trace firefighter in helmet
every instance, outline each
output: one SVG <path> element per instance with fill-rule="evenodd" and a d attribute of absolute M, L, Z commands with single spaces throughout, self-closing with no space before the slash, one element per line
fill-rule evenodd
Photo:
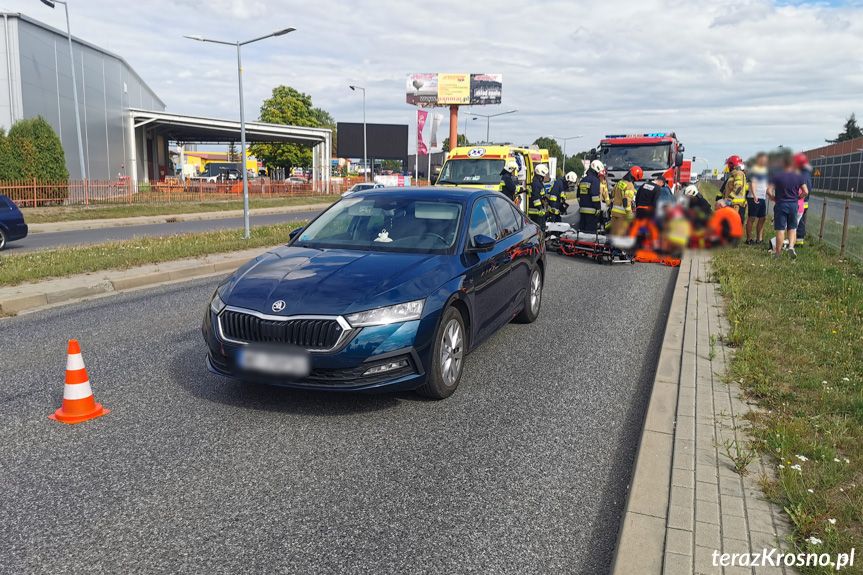
<path fill-rule="evenodd" d="M 625 236 L 631 219 L 636 191 L 634 184 L 642 179 L 643 175 L 642 169 L 635 165 L 615 186 L 612 193 L 611 224 L 610 232 L 612 236 Z"/>
<path fill-rule="evenodd" d="M 599 175 L 605 172 L 605 168 L 602 162 L 598 160 L 594 160 L 590 164 L 589 168 L 579 184 L 578 189 L 579 212 L 580 216 L 579 227 L 580 231 L 592 233 L 596 233 L 598 228 L 598 224 L 601 207 L 601 189 Z"/>
<path fill-rule="evenodd" d="M 567 196 L 567 189 L 577 181 L 577 176 L 574 172 L 570 172 L 563 177 L 555 181 L 550 190 L 547 197 L 548 205 L 547 222 L 561 222 L 561 215 L 565 213 L 565 208 Z"/>
<path fill-rule="evenodd" d="M 510 158 L 506 163 L 500 174 L 501 178 L 501 192 L 511 200 L 515 202 L 518 192 L 518 182 L 517 177 L 518 167 L 516 161 Z"/>
<path fill-rule="evenodd" d="M 530 190 L 528 200 L 528 215 L 530 219 L 539 225 L 542 231 L 545 226 L 545 220 L 548 202 L 546 194 L 545 183 L 549 173 L 548 167 L 543 164 L 540 164 L 535 167 L 534 176 L 530 184 Z"/>
<path fill-rule="evenodd" d="M 723 198 L 726 204 L 735 210 L 742 219 L 745 211 L 746 201 L 746 178 L 743 166 L 743 159 L 739 156 L 732 156 L 726 161 L 729 171 L 728 176 L 723 187 Z"/>

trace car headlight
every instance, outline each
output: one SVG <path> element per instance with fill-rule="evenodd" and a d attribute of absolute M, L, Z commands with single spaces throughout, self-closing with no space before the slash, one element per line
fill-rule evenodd
<path fill-rule="evenodd" d="M 424 304 L 424 300 L 417 300 L 415 301 L 369 310 L 348 315 L 344 318 L 355 328 L 361 327 L 378 326 L 421 319 Z"/>
<path fill-rule="evenodd" d="M 221 298 L 217 290 L 214 294 L 209 306 L 212 313 L 218 315 L 226 306 L 226 305 Z"/>

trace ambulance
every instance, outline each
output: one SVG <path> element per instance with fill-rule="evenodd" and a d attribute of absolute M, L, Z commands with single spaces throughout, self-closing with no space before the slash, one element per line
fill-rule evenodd
<path fill-rule="evenodd" d="M 447 187 L 465 187 L 495 190 L 502 190 L 501 172 L 509 159 L 515 160 L 518 167 L 518 182 L 523 188 L 529 186 L 534 174 L 535 167 L 540 164 L 548 165 L 551 178 L 546 184 L 546 188 L 552 183 L 556 172 L 556 158 L 549 158 L 549 152 L 536 147 L 522 148 L 498 145 L 472 146 L 455 148 L 447 157 L 435 185 Z M 525 206 L 523 197 L 520 205 Z"/>

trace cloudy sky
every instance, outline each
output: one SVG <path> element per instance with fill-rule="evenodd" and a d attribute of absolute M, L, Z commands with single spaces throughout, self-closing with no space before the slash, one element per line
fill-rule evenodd
<path fill-rule="evenodd" d="M 244 48 L 244 74 L 247 117 L 256 117 L 261 101 L 280 83 L 310 94 L 315 105 L 328 110 L 338 121 L 362 121 L 361 95 L 348 90 L 349 83 L 367 87 L 368 122 L 413 124 L 414 109 L 405 103 L 405 75 L 410 72 L 503 73 L 503 110 L 517 108 L 519 113 L 491 120 L 491 140 L 527 143 L 544 134 L 565 137 L 583 134 L 585 139 L 569 142 L 568 153 L 595 146 L 604 134 L 675 131 L 687 147 L 687 155 L 705 156 L 713 167 L 733 153 L 746 157 L 757 150 L 783 145 L 799 149 L 814 148 L 839 132 L 846 115 L 863 112 L 863 3 L 858 1 L 688 0 L 541 0 L 534 2 L 439 0 L 432 2 L 346 0 L 69 0 L 74 35 L 122 55 L 174 112 L 229 118 L 239 117 L 234 49 L 183 39 L 184 33 L 228 40 L 252 38 L 286 26 L 298 28 L 295 33 Z M 1 6 L 65 29 L 62 9 L 52 10 L 36 0 L 0 0 Z M 485 120 L 468 125 L 468 139 L 484 139 Z"/>

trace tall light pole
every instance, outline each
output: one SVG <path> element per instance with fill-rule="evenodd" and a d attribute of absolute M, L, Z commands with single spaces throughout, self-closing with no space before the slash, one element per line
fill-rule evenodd
<path fill-rule="evenodd" d="M 209 39 L 199 35 L 188 35 L 183 37 L 197 41 L 236 46 L 237 50 L 238 75 L 242 154 L 243 195 L 244 209 L 244 239 L 250 239 L 249 206 L 248 178 L 247 167 L 247 155 L 245 129 L 243 85 L 242 72 L 241 49 L 242 46 L 272 37 L 279 36 L 295 31 L 294 27 L 281 29 L 266 35 L 242 42 L 231 42 Z"/>
<path fill-rule="evenodd" d="M 488 115 L 477 113 L 470 113 L 474 116 L 485 117 L 487 120 L 487 133 L 486 144 L 488 144 L 490 140 L 490 119 L 494 117 L 500 116 L 517 112 L 517 109 L 513 109 L 507 111 L 495 114 Z"/>
<path fill-rule="evenodd" d="M 701 158 L 693 156 L 692 162 L 699 161 L 701 161 L 705 163 L 706 169 L 708 171 L 710 170 L 708 161 L 704 158 Z"/>
<path fill-rule="evenodd" d="M 363 133 L 364 155 L 363 159 L 364 165 L 364 181 L 368 182 L 368 172 L 367 145 L 366 122 L 366 92 L 365 88 L 359 86 L 351 85 L 350 88 L 352 91 L 361 90 L 363 94 Z M 418 153 L 417 155 L 417 161 L 418 159 Z"/>
<path fill-rule="evenodd" d="M 469 114 L 465 116 L 465 121 L 463 134 L 464 136 L 466 141 L 467 141 L 466 132 L 468 123 L 468 119 L 475 120 L 479 119 L 476 117 L 469 117 L 473 114 Z"/>
<path fill-rule="evenodd" d="M 73 52 L 73 47 L 69 16 L 68 5 L 65 0 L 41 0 L 43 4 L 53 9 L 57 3 L 64 5 L 67 24 L 67 34 L 69 46 L 73 88 L 73 98 L 75 109 L 75 115 L 79 156 L 81 179 L 86 180 L 87 176 L 86 174 L 80 117 L 78 100 L 75 64 Z"/>
<path fill-rule="evenodd" d="M 563 159 L 561 168 L 565 173 L 566 167 L 565 168 L 566 155 L 566 145 L 569 140 L 582 138 L 584 135 L 579 135 L 571 137 L 565 138 L 557 138 L 551 134 L 550 138 L 553 139 L 560 140 L 564 142 L 563 155 Z"/>

